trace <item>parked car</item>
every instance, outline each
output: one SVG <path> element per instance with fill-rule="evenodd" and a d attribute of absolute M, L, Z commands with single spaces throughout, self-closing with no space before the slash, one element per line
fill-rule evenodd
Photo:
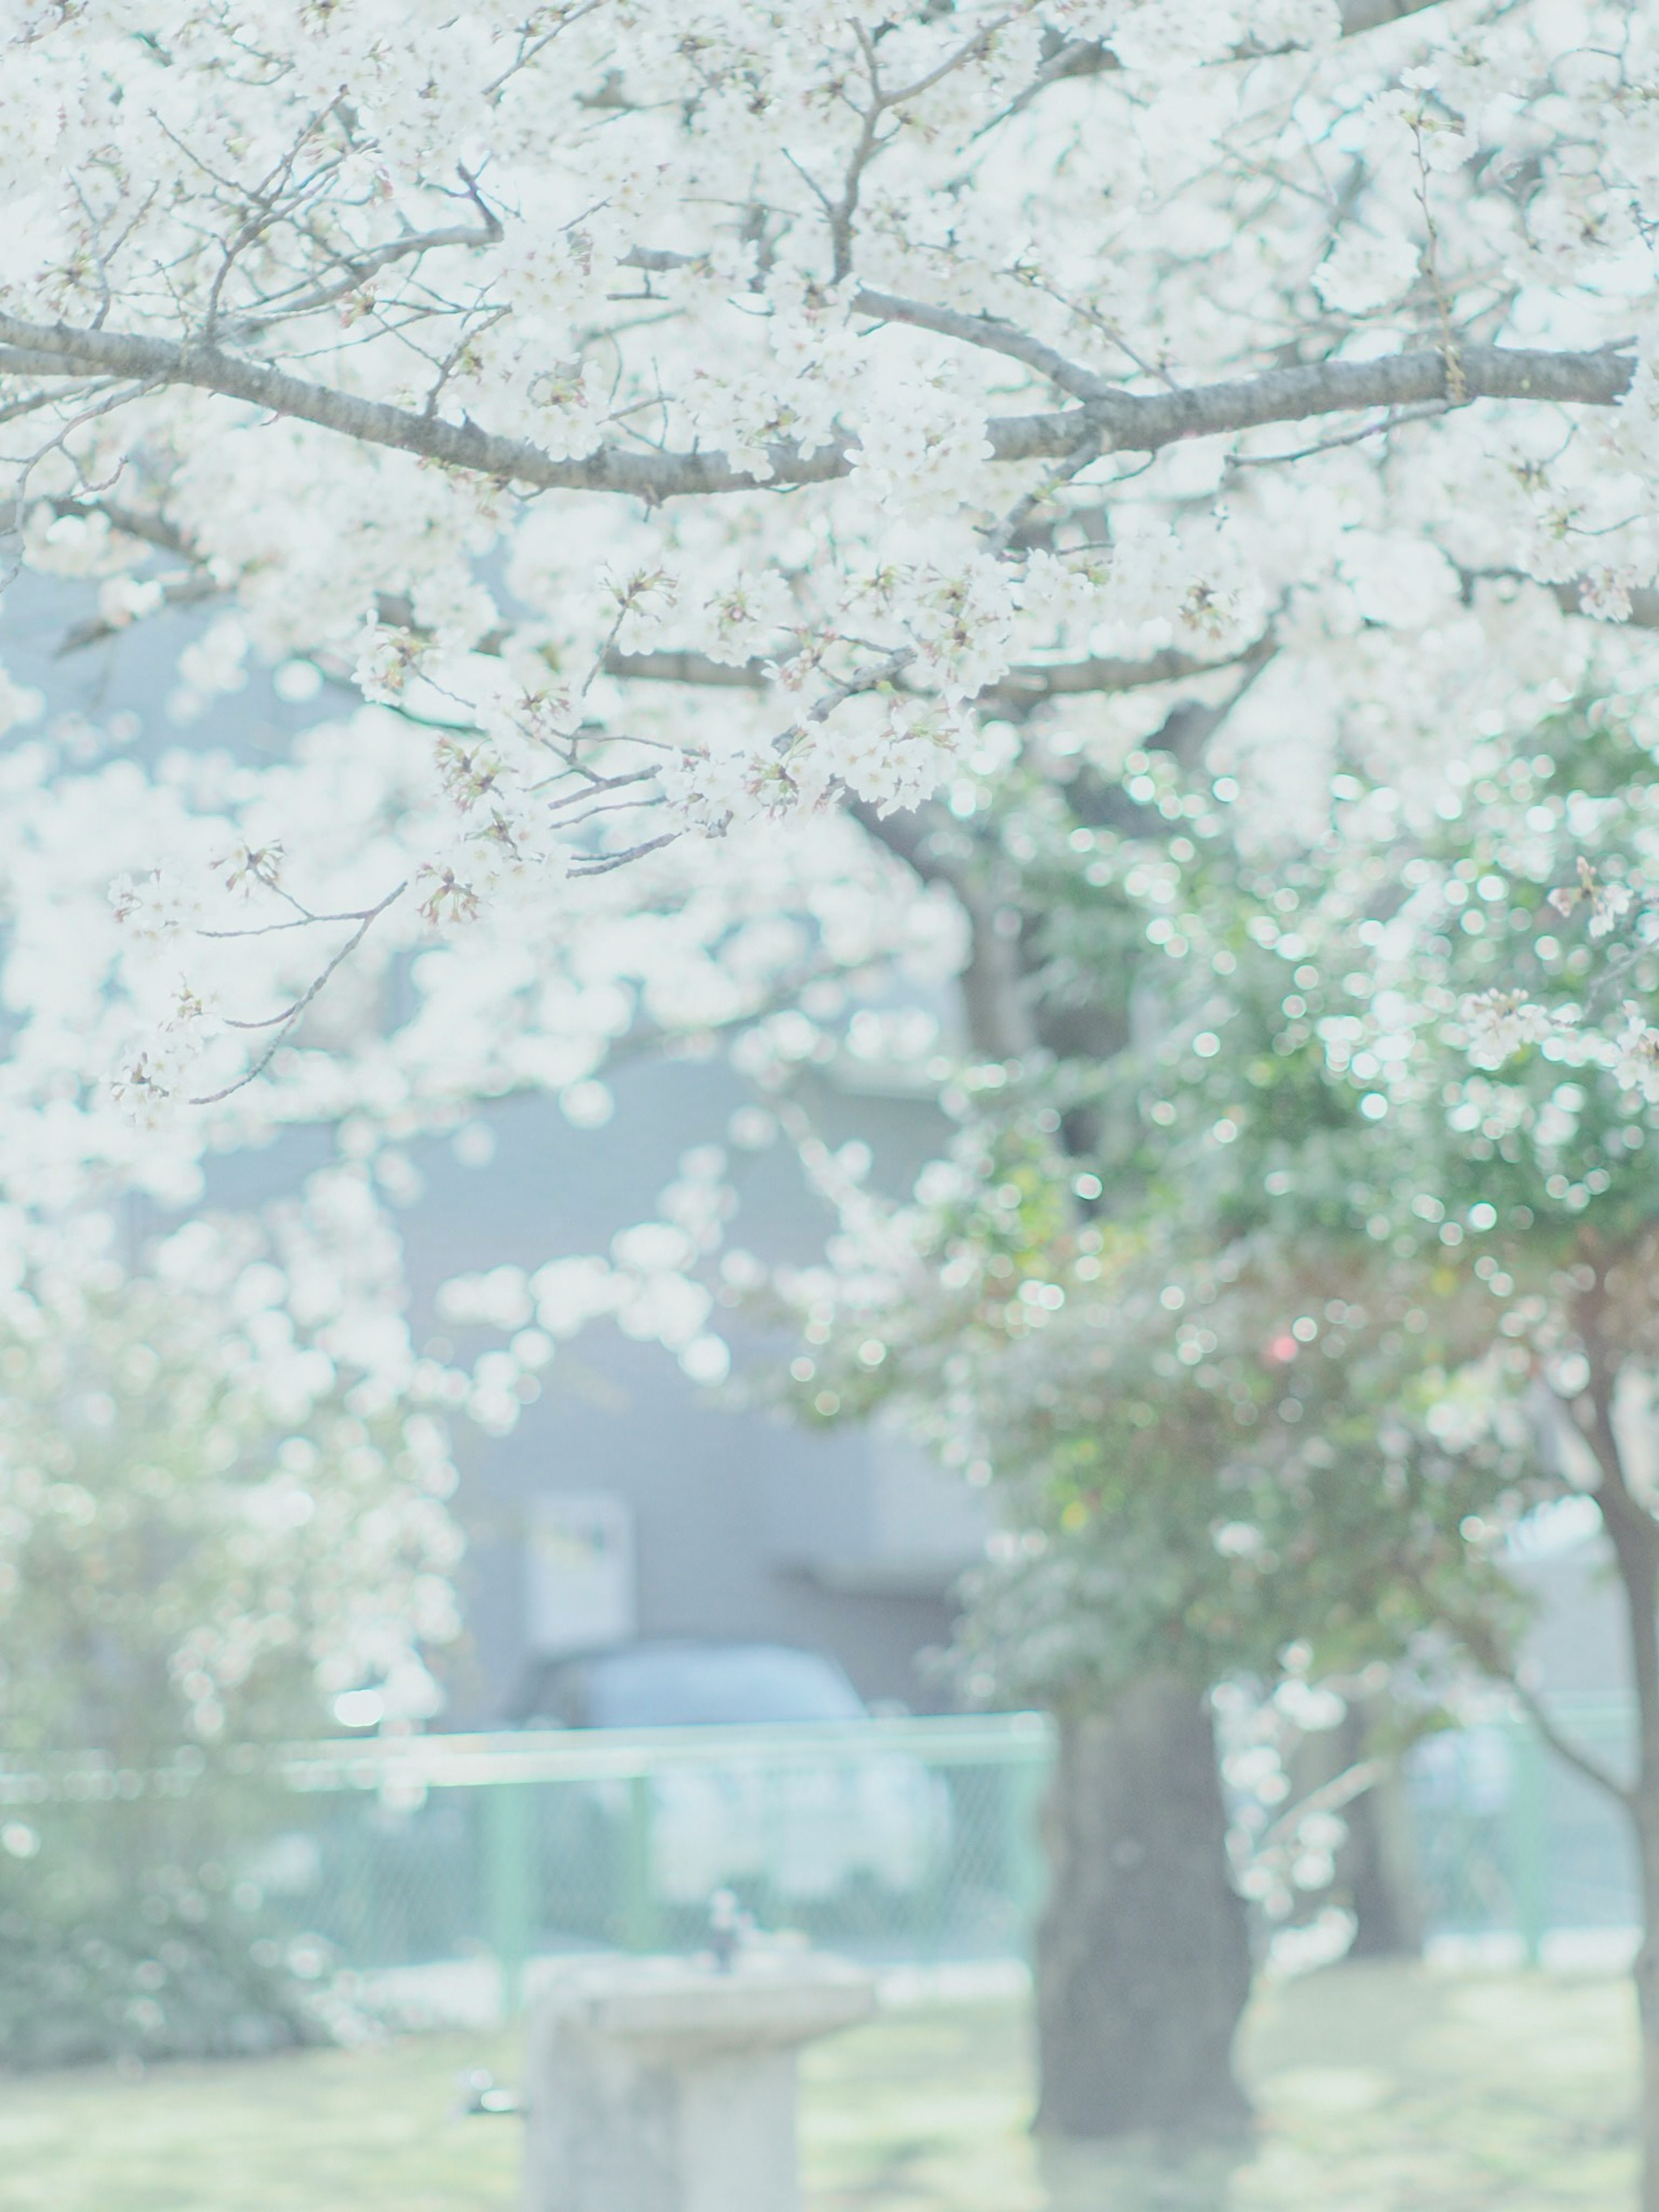
<path fill-rule="evenodd" d="M 854 1722 L 869 1717 L 865 1705 L 839 1662 L 823 1652 L 782 1644 L 684 1638 L 647 1641 L 595 1652 L 541 1661 L 532 1670 L 517 1701 L 520 1726 L 652 1729 L 667 1726 Z"/>
<path fill-rule="evenodd" d="M 662 1905 L 702 1908 L 720 1888 L 790 1905 L 828 1901 L 863 1883 L 894 1899 L 915 1894 L 941 1864 L 949 1848 L 950 1805 L 944 1780 L 908 1754 L 884 1749 L 787 1744 L 787 1730 L 801 1723 L 842 1723 L 855 1729 L 872 1717 L 843 1669 L 827 1654 L 781 1644 L 684 1639 L 655 1641 L 542 1662 L 517 1700 L 520 1726 L 640 1731 L 721 1727 L 766 1729 L 769 1741 L 710 1746 L 708 1757 L 665 1762 L 650 1774 L 650 1868 L 652 1895 Z M 589 1803 L 603 1809 L 615 1834 L 626 1813 L 628 1784 L 607 1779 L 582 1785 Z"/>

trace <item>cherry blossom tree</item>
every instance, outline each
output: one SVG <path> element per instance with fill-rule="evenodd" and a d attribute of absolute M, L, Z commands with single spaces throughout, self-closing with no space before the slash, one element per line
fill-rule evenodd
<path fill-rule="evenodd" d="M 1113 805 L 1153 810 L 1169 842 L 1123 882 L 1149 944 L 1190 954 L 1182 839 L 1217 805 L 1249 812 L 1270 856 L 1328 823 L 1334 775 L 1396 793 L 1401 837 L 1468 787 L 1473 756 L 1581 690 L 1641 686 L 1655 668 L 1653 266 L 1659 40 L 1626 6 L 1395 0 L 1007 0 L 885 5 L 601 0 L 453 9 L 13 1 L 0 94 L 0 157 L 20 213 L 0 250 L 0 406 L 14 563 L 89 586 L 87 642 L 177 610 L 199 616 L 173 699 L 201 738 L 161 759 L 74 760 L 14 686 L 7 988 L 18 1031 L 3 1079 L 14 1188 L 72 1197 L 93 1175 L 187 1193 L 201 1149 L 294 1120 L 342 1120 L 366 1147 L 520 1084 L 580 1099 L 611 1051 L 660 1033 L 736 1034 L 758 1075 L 788 1067 L 805 993 L 862 970 L 894 940 L 965 975 L 971 1064 L 1009 1084 L 1047 1056 L 1106 1059 L 1149 1012 L 1113 996 L 1104 1035 L 1028 925 L 1020 877 L 1057 817 L 1086 890 Z M 256 657 L 356 690 L 286 755 L 261 763 L 214 742 L 214 705 Z M 620 1264 L 543 1286 L 550 1309 L 690 1312 L 652 1289 L 714 1234 L 707 1191 Z M 1048 1105 L 1079 1157 L 1101 1140 L 1088 1085 Z M 1261 918 L 1295 981 L 1297 886 L 1286 878 Z M 1505 1042 L 1542 1032 L 1535 995 L 1492 1008 L 1481 1033 Z M 1641 1014 L 1616 1023 L 1632 1069 L 1648 1051 Z M 1237 953 L 1206 947 L 1223 999 Z"/>
<path fill-rule="evenodd" d="M 879 815 L 939 788 L 985 715 L 1024 722 L 1062 701 L 1073 741 L 1097 744 L 1138 697 L 1197 675 L 1256 785 L 1293 793 L 1340 738 L 1385 761 L 1486 723 L 1528 685 L 1640 654 L 1652 597 L 1650 374 L 1653 35 L 1630 11 L 1299 0 L 1186 9 L 1079 0 L 842 7 L 580 0 L 541 8 L 58 7 L 20 3 L 9 12 L 3 137 L 18 214 L 0 261 L 0 380 L 16 559 L 96 579 L 105 627 L 185 602 L 214 611 L 180 672 L 185 701 L 210 699 L 247 654 L 323 656 L 375 701 L 305 762 L 179 795 L 187 820 L 140 855 L 118 908 L 167 957 L 141 987 L 125 1081 L 140 1098 L 282 1086 L 284 1054 L 374 934 L 393 953 L 520 899 L 578 929 L 594 878 L 684 838 L 780 833 L 843 792 Z"/>

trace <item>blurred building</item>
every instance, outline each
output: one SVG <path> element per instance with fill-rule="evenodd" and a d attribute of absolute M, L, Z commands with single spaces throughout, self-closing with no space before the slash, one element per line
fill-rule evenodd
<path fill-rule="evenodd" d="M 704 1636 L 796 1643 L 834 1653 L 866 1699 L 933 1711 L 950 1704 L 949 1686 L 919 1659 L 949 1638 L 951 1585 L 982 1549 L 988 1524 L 981 1497 L 933 1468 L 915 1448 L 879 1427 L 811 1434 L 763 1402 L 729 1402 L 763 1395 L 764 1346 L 728 1312 L 715 1322 L 738 1353 L 733 1382 L 714 1395 L 686 1380 L 668 1352 L 599 1322 L 562 1348 L 512 1434 L 495 1438 L 462 1429 L 459 1511 L 470 1540 L 464 1579 L 471 1643 L 455 1682 L 452 1723 L 472 1725 L 505 1713 L 537 1658 L 632 1637 Z M 467 1356 L 472 1344 L 438 1320 L 433 1299 L 441 1281 L 459 1273 L 607 1249 L 617 1231 L 647 1215 L 689 1144 L 719 1143 L 752 1097 L 720 1060 L 635 1062 L 613 1077 L 614 1117 L 602 1130 L 574 1130 L 547 1097 L 504 1099 L 450 1141 L 417 1147 L 410 1159 L 421 1188 L 403 1216 L 419 1341 Z M 728 1150 L 740 1206 L 728 1239 L 764 1261 L 806 1261 L 821 1249 L 830 1216 L 805 1185 L 788 1146 Z M 814 1116 L 833 1139 L 856 1136 L 872 1147 L 876 1182 L 903 1192 L 945 1134 L 935 1109 L 919 1097 L 856 1096 L 828 1081 L 819 1085 Z"/>

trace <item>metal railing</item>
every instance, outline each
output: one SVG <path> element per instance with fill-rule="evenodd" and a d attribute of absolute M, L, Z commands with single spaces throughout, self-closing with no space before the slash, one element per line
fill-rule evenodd
<path fill-rule="evenodd" d="M 1495 1706 L 1490 1717 L 1427 1738 L 1414 1747 L 1407 1762 L 1416 1875 L 1425 1923 L 1431 1936 L 1451 1942 L 1509 1939 L 1533 1965 L 1545 1956 L 1553 1938 L 1611 1936 L 1633 1930 L 1639 1922 L 1639 1894 L 1632 1843 L 1625 1819 L 1607 1794 L 1553 1753 L 1531 1723 Z M 1622 1782 L 1631 1772 L 1636 1735 L 1633 1701 L 1627 1697 L 1560 1695 L 1550 1701 L 1556 1728 Z"/>
<path fill-rule="evenodd" d="M 710 1893 L 728 1889 L 763 1929 L 796 1929 L 814 1942 L 869 1960 L 929 1961 L 1023 1956 L 1044 1879 L 1036 1814 L 1052 1758 L 1049 1727 L 1041 1716 L 1018 1714 L 768 1727 L 453 1736 L 295 1749 L 283 1766 L 298 1818 L 269 1845 L 253 1872 L 267 1898 L 361 1967 L 388 1967 L 487 1953 L 500 1963 L 504 2003 L 515 2008 L 532 1957 L 593 1946 L 641 1951 L 693 1948 L 705 1937 Z"/>
<path fill-rule="evenodd" d="M 1041 1715 L 1012 1714 L 771 1727 L 445 1736 L 323 1743 L 289 1749 L 275 1774 L 248 1778 L 256 1799 L 219 1806 L 188 1759 L 152 1777 L 81 1759 L 27 1774 L 0 1766 L 0 1804 L 64 1836 L 91 1820 L 189 1817 L 193 1830 L 215 1834 L 273 1926 L 316 1939 L 341 1963 L 371 1972 L 471 1960 L 491 1967 L 507 2009 L 517 2008 L 532 1960 L 590 1948 L 690 1948 L 704 1940 L 711 1892 L 729 1889 L 757 1922 L 873 1961 L 928 1963 L 1025 1956 L 1046 1881 L 1036 1816 L 1053 1759 L 1053 1729 Z M 1430 1936 L 1451 1943 L 1498 1942 L 1535 1962 L 1563 1933 L 1627 1930 L 1637 1921 L 1636 1884 L 1618 1808 L 1550 1753 L 1529 1724 L 1495 1708 L 1489 1719 L 1425 1740 L 1408 1756 L 1405 1775 L 1413 1876 Z M 1559 1700 L 1558 1723 L 1618 1771 L 1633 1735 L 1627 1700 Z"/>

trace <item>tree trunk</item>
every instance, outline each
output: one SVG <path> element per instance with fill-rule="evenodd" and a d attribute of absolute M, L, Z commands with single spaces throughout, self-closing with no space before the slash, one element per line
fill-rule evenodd
<path fill-rule="evenodd" d="M 1641 1887 L 1643 1934 L 1634 1972 L 1641 2046 L 1640 2130 L 1643 2160 L 1639 2201 L 1642 2212 L 1659 2212 L 1659 1530 L 1648 1510 L 1632 1492 L 1612 1415 L 1613 1370 L 1588 1328 L 1585 1343 L 1591 1352 L 1595 1425 L 1589 1436 L 1605 1478 L 1596 1496 L 1623 1585 L 1632 1676 L 1638 1709 L 1638 1738 L 1634 1786 L 1622 1794 L 1632 1826 Z"/>
<path fill-rule="evenodd" d="M 1342 1810 L 1348 1838 L 1338 1856 L 1338 1875 L 1355 1917 L 1355 1933 L 1349 1955 L 1355 1958 L 1417 1957 L 1422 1954 L 1424 1934 L 1409 1830 L 1409 1816 L 1397 1762 L 1391 1760 L 1385 1774 Z M 1342 1766 L 1356 1765 L 1371 1756 L 1377 1730 L 1374 1711 L 1364 1701 L 1353 1700 L 1337 1734 L 1337 1748 Z"/>
<path fill-rule="evenodd" d="M 1392 1778 L 1364 1794 L 1345 1814 L 1350 1838 L 1338 1861 L 1356 1924 L 1348 1956 L 1354 1959 L 1417 1958 L 1423 1954 L 1424 1935 L 1420 1908 L 1400 1869 L 1407 1849 L 1395 1832 L 1403 1825 L 1399 1808 L 1389 1800 L 1399 1795 L 1399 1785 Z"/>
<path fill-rule="evenodd" d="M 1643 1937 L 1634 1970 L 1640 2041 L 1640 2126 L 1642 2166 L 1639 2202 L 1642 2212 L 1659 2212 L 1659 1806 L 1645 1802 L 1654 1794 L 1649 1786 L 1638 1785 L 1638 1802 L 1632 1808 L 1640 1875 L 1644 1924 Z"/>
<path fill-rule="evenodd" d="M 1134 1684 L 1108 1712 L 1062 1723 L 1057 1776 L 1046 1815 L 1052 1889 L 1038 1935 L 1036 1983 L 1041 2097 L 1036 2127 L 1048 2135 L 1097 2139 L 1134 2132 L 1238 2133 L 1249 2122 L 1250 2110 L 1231 2073 L 1231 2046 L 1249 1990 L 1250 1963 L 1243 1905 L 1227 1879 L 1224 1820 L 1212 1719 L 1202 1695 L 1170 1680 Z"/>
<path fill-rule="evenodd" d="M 1659 2212 L 1659 1534 L 1644 1511 L 1629 1504 L 1627 1492 L 1601 1505 L 1613 1547 L 1628 1609 L 1627 1628 L 1638 1716 L 1638 1738 L 1635 1784 L 1625 1800 L 1632 1826 L 1641 1887 L 1643 1934 L 1634 1971 L 1641 2048 L 1640 2131 L 1642 2146 L 1641 2212 Z"/>

